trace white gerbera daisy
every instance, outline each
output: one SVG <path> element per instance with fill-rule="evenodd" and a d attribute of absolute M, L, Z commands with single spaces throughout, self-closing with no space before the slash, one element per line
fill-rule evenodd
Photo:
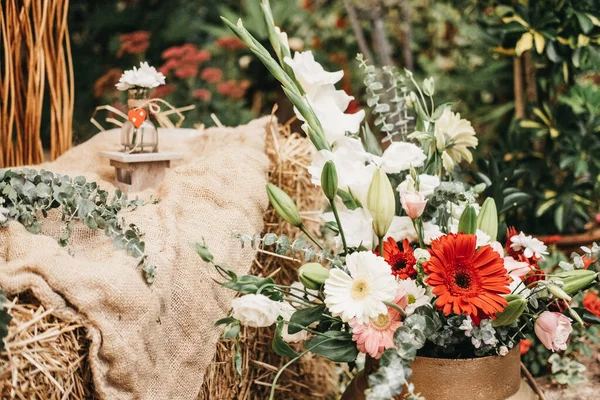
<path fill-rule="evenodd" d="M 547 247 L 544 243 L 530 235 L 526 235 L 522 232 L 518 233 L 520 234 L 514 236 L 510 239 L 512 243 L 510 247 L 516 251 L 523 251 L 524 257 L 530 258 L 534 256 L 538 259 L 543 259 L 543 256 L 549 254 L 547 251 Z"/>
<path fill-rule="evenodd" d="M 345 323 L 355 317 L 360 324 L 367 324 L 370 318 L 376 318 L 381 314 L 387 314 L 387 307 L 384 302 L 394 300 L 397 287 L 395 279 L 391 272 L 391 267 L 384 259 L 369 251 L 354 253 L 346 257 L 346 263 L 349 275 L 340 269 L 333 268 L 330 272 L 330 276 L 325 282 L 324 289 L 326 306 L 334 316 L 340 316 Z"/>
<path fill-rule="evenodd" d="M 430 296 L 426 295 L 426 290 L 424 287 L 417 285 L 416 281 L 411 279 L 407 279 L 403 280 L 398 280 L 398 286 L 406 292 L 407 296 L 407 305 L 404 311 L 407 316 L 412 314 L 418 308 L 424 305 L 429 304 Z"/>
<path fill-rule="evenodd" d="M 442 160 L 444 168 L 450 172 L 454 169 L 455 165 L 464 159 L 472 163 L 472 154 L 468 148 L 474 148 L 478 145 L 478 140 L 475 136 L 475 132 L 470 122 L 460 118 L 460 114 L 451 112 L 450 108 L 446 108 L 440 117 L 435 123 L 435 129 L 436 147 L 442 154 Z"/>

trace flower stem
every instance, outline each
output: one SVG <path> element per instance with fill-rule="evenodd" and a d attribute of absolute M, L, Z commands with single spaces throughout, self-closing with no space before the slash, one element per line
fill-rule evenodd
<path fill-rule="evenodd" d="M 330 200 L 330 202 L 332 209 L 338 228 L 342 241 L 343 244 L 344 254 L 348 254 L 348 251 L 347 244 L 345 236 L 339 216 L 338 212 L 337 207 L 334 200 Z"/>
<path fill-rule="evenodd" d="M 303 226 L 305 225 L 300 225 L 299 228 L 315 245 L 319 247 L 320 250 L 324 250 L 324 248 L 322 244 Z"/>
<path fill-rule="evenodd" d="M 384 244 L 383 237 L 379 237 L 379 255 L 380 257 L 384 257 Z"/>

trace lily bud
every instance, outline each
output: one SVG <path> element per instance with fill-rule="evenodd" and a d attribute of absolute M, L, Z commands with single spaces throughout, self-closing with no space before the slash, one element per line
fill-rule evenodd
<path fill-rule="evenodd" d="M 271 204 L 275 210 L 282 218 L 293 226 L 298 227 L 302 226 L 302 221 L 300 217 L 299 212 L 293 200 L 282 190 L 274 185 L 269 183 L 267 186 L 267 193 Z"/>
<path fill-rule="evenodd" d="M 474 207 L 470 205 L 465 208 L 459 220 L 458 231 L 461 232 L 472 235 L 476 234 L 477 228 L 477 215 Z"/>
<path fill-rule="evenodd" d="M 551 283 L 547 284 L 547 288 L 553 296 L 559 299 L 565 300 L 565 301 L 569 302 L 572 300 L 570 296 L 561 288 L 555 284 Z"/>
<path fill-rule="evenodd" d="M 329 270 L 324 267 L 318 263 L 308 263 L 301 266 L 298 272 L 299 277 L 299 281 L 303 284 L 305 288 L 313 290 L 319 290 L 324 283 L 329 277 Z"/>
<path fill-rule="evenodd" d="M 396 203 L 393 188 L 385 172 L 381 169 L 377 168 L 374 173 L 367 195 L 367 207 L 371 214 L 373 219 L 373 226 L 374 232 L 379 238 L 383 238 L 387 234 L 395 213 L 395 209 Z"/>
<path fill-rule="evenodd" d="M 527 306 L 527 300 L 523 296 L 515 294 L 516 295 L 509 295 L 505 296 L 506 301 L 507 299 L 508 304 L 501 313 L 496 314 L 496 319 L 492 321 L 492 326 L 496 327 L 501 326 L 507 326 L 513 324 L 521 315 L 525 310 Z"/>
<path fill-rule="evenodd" d="M 321 184 L 323 191 L 325 195 L 328 200 L 333 201 L 337 195 L 338 185 L 338 178 L 336 169 L 335 165 L 333 161 L 329 160 L 324 165 L 321 176 Z"/>
<path fill-rule="evenodd" d="M 427 95 L 429 96 L 433 96 L 435 91 L 435 86 L 433 77 L 432 77 L 425 79 L 423 82 L 423 92 Z"/>
<path fill-rule="evenodd" d="M 498 232 L 498 215 L 497 208 L 495 202 L 493 198 L 487 198 L 484 202 L 479 213 L 477 220 L 477 228 L 485 233 L 489 236 L 491 241 L 496 241 Z"/>
<path fill-rule="evenodd" d="M 574 294 L 586 288 L 592 284 L 597 278 L 598 274 L 592 270 L 580 269 L 577 270 L 573 270 L 560 273 L 550 278 L 551 282 L 552 281 L 560 280 L 563 284 L 561 288 L 564 292 L 570 295 Z"/>

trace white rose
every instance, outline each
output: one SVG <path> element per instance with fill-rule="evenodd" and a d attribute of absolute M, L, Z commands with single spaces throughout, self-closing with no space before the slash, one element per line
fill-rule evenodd
<path fill-rule="evenodd" d="M 309 97 L 323 85 L 334 84 L 338 82 L 342 79 L 344 72 L 340 70 L 335 72 L 327 72 L 319 63 L 315 61 L 314 57 L 311 51 L 306 51 L 304 52 L 296 52 L 293 58 L 287 57 L 284 58 L 284 62 L 291 67 L 297 80 Z"/>
<path fill-rule="evenodd" d="M 440 184 L 440 180 L 438 176 L 425 174 L 421 174 L 419 177 L 419 189 L 418 191 L 426 197 L 429 197 L 433 195 L 434 191 Z M 415 182 L 412 176 L 408 175 L 405 179 L 397 188 L 398 192 L 414 190 Z"/>
<path fill-rule="evenodd" d="M 348 247 L 357 247 L 361 245 L 368 249 L 372 249 L 374 243 L 373 220 L 369 211 L 363 208 L 358 208 L 354 210 L 339 210 L 338 212 L 340 220 L 345 236 Z M 324 217 L 326 221 L 335 221 L 333 213 L 325 213 Z M 339 235 L 335 238 L 337 246 L 341 240 Z"/>
<path fill-rule="evenodd" d="M 302 330 L 294 334 L 288 334 L 288 324 L 284 324 L 282 331 L 282 338 L 285 342 L 290 343 L 294 343 L 304 341 L 308 338 L 308 331 Z M 283 319 L 287 322 L 289 322 L 291 317 L 296 310 L 293 306 L 288 303 L 281 303 L 280 314 Z"/>
<path fill-rule="evenodd" d="M 414 144 L 406 142 L 393 142 L 384 152 L 381 158 L 381 167 L 386 173 L 391 174 L 397 173 L 408 170 L 412 167 L 421 167 L 426 159 L 427 158 L 422 149 Z"/>
<path fill-rule="evenodd" d="M 386 236 L 386 238 L 391 237 L 398 242 L 402 242 L 404 239 L 408 239 L 410 243 L 417 241 L 418 239 L 416 232 L 414 228 L 413 223 L 410 217 L 404 216 L 400 217 L 396 215 L 392 220 L 390 227 Z"/>
<path fill-rule="evenodd" d="M 276 321 L 280 312 L 280 304 L 261 294 L 249 294 L 232 300 L 233 316 L 235 319 L 239 320 L 242 325 L 254 327 L 265 327 L 273 325 Z"/>

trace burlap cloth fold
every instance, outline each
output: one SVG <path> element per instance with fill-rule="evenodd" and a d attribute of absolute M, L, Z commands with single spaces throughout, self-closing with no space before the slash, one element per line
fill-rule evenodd
<path fill-rule="evenodd" d="M 121 213 L 127 223 L 135 223 L 145 234 L 146 250 L 151 262 L 157 266 L 157 279 L 151 287 L 145 283 L 134 258 L 114 248 L 111 240 L 100 231 L 92 231 L 78 222 L 67 249 L 56 243 L 63 225 L 56 220 L 56 212 L 44 222 L 42 235 L 29 234 L 19 223 L 10 223 L 8 228 L 0 229 L 0 289 L 10 295 L 30 291 L 48 308 L 53 308 L 59 317 L 80 320 L 86 327 L 91 339 L 89 360 L 98 394 L 103 399 L 195 399 L 202 384 L 204 371 L 212 359 L 219 333 L 212 323 L 229 309 L 232 292 L 221 288 L 212 281 L 214 273 L 194 252 L 193 243 L 205 239 L 216 259 L 242 273 L 248 272 L 255 253 L 250 249 L 241 249 L 238 241 L 231 236 L 233 230 L 252 233 L 261 231 L 267 202 L 266 189 L 268 160 L 264 152 L 265 131 L 270 119 L 263 118 L 237 128 L 214 128 L 197 135 L 189 131 L 161 132 L 161 150 L 181 151 L 185 158 L 170 171 L 155 191 L 149 190 L 140 194 L 140 198 L 159 197 L 160 203 L 146 205 L 134 211 Z M 113 190 L 114 170 L 97 151 L 118 148 L 119 134 L 116 129 L 99 134 L 87 142 L 76 147 L 54 162 L 39 167 L 70 176 L 84 175 L 106 189 Z"/>

